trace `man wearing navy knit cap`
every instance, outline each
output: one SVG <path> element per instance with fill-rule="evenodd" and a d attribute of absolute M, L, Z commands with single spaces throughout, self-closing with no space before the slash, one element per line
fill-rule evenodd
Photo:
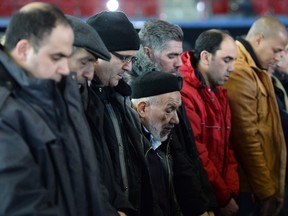
<path fill-rule="evenodd" d="M 139 119 L 137 113 L 131 107 L 130 99 L 131 91 L 130 86 L 123 81 L 122 77 L 125 71 L 131 71 L 133 62 L 136 61 L 135 55 L 140 45 L 140 41 L 137 32 L 125 14 L 121 12 L 109 12 L 105 11 L 88 18 L 87 23 L 97 31 L 111 55 L 111 59 L 109 62 L 99 59 L 94 66 L 95 75 L 88 89 L 89 99 L 86 112 L 95 143 L 97 153 L 100 166 L 101 175 L 104 183 L 109 192 L 110 200 L 117 210 L 128 215 L 159 215 L 153 208 L 157 208 L 153 203 L 152 192 L 148 170 L 145 162 L 143 145 L 144 139 L 141 133 L 141 128 Z"/>

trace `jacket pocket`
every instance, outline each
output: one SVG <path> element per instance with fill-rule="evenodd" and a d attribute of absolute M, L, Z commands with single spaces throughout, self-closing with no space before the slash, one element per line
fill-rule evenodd
<path fill-rule="evenodd" d="M 269 98 L 267 97 L 269 97 L 265 89 L 260 88 L 257 100 L 257 109 L 258 119 L 258 123 L 261 122 L 263 123 L 264 122 L 268 124 L 272 124 L 271 123 L 270 121 L 267 121 L 269 113 L 269 104 L 268 106 L 269 100 L 268 102 Z"/>

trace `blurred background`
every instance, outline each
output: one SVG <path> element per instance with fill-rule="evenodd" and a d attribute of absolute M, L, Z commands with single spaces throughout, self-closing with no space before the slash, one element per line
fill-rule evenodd
<path fill-rule="evenodd" d="M 119 10 L 125 12 L 134 25 L 136 29 L 140 29 L 146 19 L 155 18 L 163 19 L 181 26 L 184 32 L 185 38 L 185 49 L 191 49 L 195 40 L 200 33 L 205 30 L 211 28 L 218 28 L 228 30 L 233 36 L 244 35 L 257 17 L 264 15 L 275 15 L 288 27 L 288 0 L 37 0 L 39 1 L 51 3 L 60 8 L 64 13 L 74 15 L 80 17 L 84 20 L 88 17 L 98 12 L 105 10 Z M 34 1 L 30 0 L 0 0 L 0 35 L 4 33 L 5 29 L 9 22 L 11 15 L 21 7 L 26 4 Z"/>

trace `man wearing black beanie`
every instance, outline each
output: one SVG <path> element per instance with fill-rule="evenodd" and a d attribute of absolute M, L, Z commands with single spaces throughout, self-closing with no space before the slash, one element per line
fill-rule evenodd
<path fill-rule="evenodd" d="M 103 11 L 88 18 L 87 23 L 93 27 L 98 33 L 102 39 L 104 43 L 110 52 L 118 51 L 133 50 L 138 50 L 140 46 L 140 40 L 136 30 L 135 30 L 133 25 L 128 19 L 126 15 L 122 12 L 113 12 Z"/>
<path fill-rule="evenodd" d="M 98 59 L 94 66 L 95 75 L 88 89 L 89 99 L 86 112 L 95 143 L 97 155 L 99 161 L 101 174 L 105 185 L 109 192 L 111 202 L 121 215 L 150 215 L 158 215 L 154 209 L 152 194 L 152 188 L 147 166 L 145 162 L 143 145 L 144 139 L 141 133 L 140 121 L 136 112 L 132 109 L 130 101 L 131 87 L 121 79 L 125 71 L 131 71 L 133 62 L 136 61 L 135 55 L 140 45 L 140 41 L 137 33 L 133 26 L 124 13 L 120 12 L 109 12 L 105 11 L 88 18 L 87 23 L 97 31 L 111 55 L 111 60 L 108 62 L 101 59 Z M 113 191 L 119 191 L 114 195 Z"/>

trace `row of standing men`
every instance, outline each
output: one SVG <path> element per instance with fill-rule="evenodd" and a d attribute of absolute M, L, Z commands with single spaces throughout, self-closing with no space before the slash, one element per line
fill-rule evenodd
<path fill-rule="evenodd" d="M 283 210 L 285 191 L 286 148 L 281 121 L 272 82 L 267 70 L 281 60 L 287 40 L 286 27 L 276 17 L 260 17 L 251 27 L 245 38 L 237 38 L 236 42 L 228 33 L 221 30 L 213 29 L 204 32 L 197 38 L 193 51 L 182 52 L 183 32 L 179 26 L 160 20 L 147 20 L 138 34 L 123 12 L 101 12 L 89 17 L 86 24 L 76 17 L 62 14 L 57 8 L 45 3 L 30 3 L 22 8 L 13 16 L 5 33 L 5 38 L 0 54 L 0 159 L 1 215 L 164 215 L 274 215 L 285 214 Z"/>

